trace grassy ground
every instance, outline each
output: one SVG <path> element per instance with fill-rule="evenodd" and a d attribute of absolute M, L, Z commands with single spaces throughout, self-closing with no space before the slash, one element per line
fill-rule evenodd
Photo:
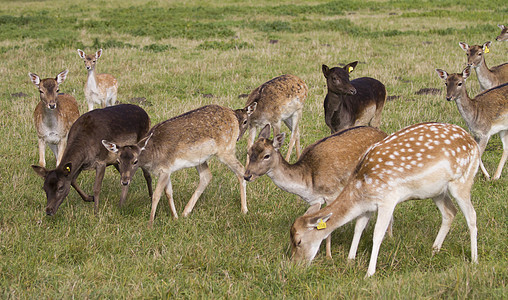
<path fill-rule="evenodd" d="M 433 69 L 442 68 L 450 73 L 462 71 L 467 58 L 457 43 L 480 44 L 496 38 L 498 24 L 507 23 L 508 7 L 505 1 L 329 1 L 215 1 L 202 5 L 200 1 L 124 1 L 114 0 L 75 4 L 68 1 L 0 1 L 0 134 L 3 140 L 0 147 L 0 297 L 5 298 L 206 298 L 327 298 L 507 298 L 508 263 L 507 248 L 507 170 L 497 182 L 488 182 L 478 173 L 471 197 L 477 212 L 479 265 L 470 264 L 469 234 L 463 216 L 459 213 L 439 255 L 431 256 L 431 246 L 440 225 L 440 214 L 431 200 L 411 201 L 399 205 L 395 212 L 394 237 L 382 243 L 376 276 L 364 280 L 371 248 L 372 223 L 361 241 L 357 261 L 347 262 L 347 252 L 353 233 L 351 224 L 333 232 L 332 260 L 327 260 L 321 251 L 309 268 L 294 266 L 288 261 L 289 227 L 307 208 L 296 196 L 280 191 L 266 176 L 247 186 L 249 214 L 241 215 L 238 184 L 232 173 L 214 159 L 210 165 L 214 178 L 188 218 L 172 219 L 166 200 L 161 201 L 153 229 L 147 229 L 150 203 L 141 173 L 136 175 L 125 207 L 118 209 L 119 177 L 114 169 L 107 170 L 102 189 L 99 215 L 93 216 L 92 203 L 84 203 L 73 190 L 54 217 L 46 217 L 42 181 L 29 167 L 38 161 L 37 140 L 31 114 L 40 96 L 26 74 L 33 71 L 45 79 L 67 68 L 70 74 L 60 89 L 77 97 L 82 112 L 86 111 L 83 88 L 87 73 L 75 49 L 79 48 L 91 53 L 101 47 L 104 51 L 97 70 L 113 74 L 119 81 L 119 102 L 141 102 L 154 124 L 204 104 L 214 103 L 235 108 L 243 107 L 246 98 L 238 97 L 275 76 L 290 72 L 302 78 L 310 86 L 301 127 L 303 146 L 327 135 L 322 106 L 326 91 L 321 65 L 334 66 L 360 60 L 351 77 L 371 76 L 385 83 L 391 100 L 385 106 L 381 128 L 389 134 L 408 125 L 425 121 L 451 122 L 466 127 L 454 103 L 445 102 L 442 83 Z M 198 177 L 194 169 L 177 172 L 172 177 L 177 209 L 180 213 L 197 185 Z M 503 149 L 497 136 L 491 140 L 483 157 L 487 169 L 493 174 Z M 489 67 L 506 62 L 508 43 L 494 42 L 486 58 Z M 85 189 L 91 190 L 94 174 L 84 171 L 79 180 Z M 467 84 L 471 97 L 480 90 L 474 73 Z M 243 160 L 246 154 L 246 138 L 239 141 L 236 155 Z M 54 166 L 54 159 L 48 149 L 49 167 Z M 426 93 L 418 92 L 426 88 L 436 89 Z"/>

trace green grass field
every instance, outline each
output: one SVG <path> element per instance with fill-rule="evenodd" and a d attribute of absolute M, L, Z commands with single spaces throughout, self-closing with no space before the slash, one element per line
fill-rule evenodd
<path fill-rule="evenodd" d="M 508 169 L 496 182 L 489 182 L 478 172 L 471 197 L 477 213 L 479 265 L 470 264 L 469 234 L 463 215 L 459 212 L 439 254 L 432 257 L 431 247 L 440 225 L 441 215 L 431 200 L 411 201 L 398 205 L 395 213 L 394 236 L 382 242 L 376 276 L 365 279 L 372 242 L 373 221 L 361 239 L 356 262 L 347 262 L 347 254 L 354 230 L 350 223 L 332 234 L 332 260 L 325 259 L 323 247 L 310 267 L 295 266 L 289 262 L 289 229 L 294 220 L 305 212 L 307 205 L 296 196 L 280 191 L 266 176 L 247 185 L 248 214 L 240 213 L 239 187 L 235 175 L 215 159 L 209 164 L 214 177 L 189 217 L 173 220 L 165 196 L 160 201 L 153 229 L 147 229 L 151 204 L 141 172 L 137 173 L 124 208 L 118 208 L 120 185 L 118 172 L 109 167 L 104 179 L 98 216 L 93 214 L 93 204 L 84 202 L 73 189 L 54 217 L 45 217 L 46 198 L 41 188 L 43 182 L 29 166 L 38 162 L 37 137 L 31 116 L 40 96 L 28 77 L 29 70 L 47 79 L 69 68 L 68 78 L 61 86 L 61 91 L 75 95 L 82 113 L 87 110 L 83 90 L 87 74 L 76 48 L 94 53 L 100 46 L 104 50 L 96 70 L 114 75 L 119 81 L 118 101 L 124 103 L 140 101 L 154 124 L 211 102 L 233 108 L 242 108 L 247 98 L 240 97 L 271 78 L 288 73 L 299 76 L 310 86 L 300 130 L 304 147 L 329 134 L 322 106 L 327 91 L 320 65 L 336 66 L 359 60 L 352 77 L 371 76 L 386 84 L 390 99 L 385 106 L 381 128 L 389 134 L 411 124 L 428 121 L 449 122 L 467 128 L 454 103 L 445 101 L 444 85 L 434 70 L 440 68 L 452 73 L 463 71 L 467 58 L 457 43 L 480 44 L 490 40 L 494 42 L 486 59 L 489 67 L 507 62 L 508 44 L 494 41 L 500 30 L 495 25 L 508 23 L 508 5 L 505 0 L 427 1 L 265 1 L 230 0 L 222 1 L 153 1 L 113 0 L 74 4 L 70 1 L 0 1 L 0 166 L 0 298 L 331 298 L 446 298 L 499 299 L 508 297 Z M 175 172 L 172 177 L 176 207 L 180 214 L 199 181 L 194 168 Z M 493 137 L 482 160 L 492 175 L 502 154 L 502 146 L 498 137 Z M 84 189 L 91 192 L 95 172 L 84 171 L 78 179 Z M 466 84 L 471 97 L 478 93 L 479 85 L 474 71 Z M 243 162 L 247 153 L 245 137 L 237 144 L 237 157 Z M 48 167 L 54 167 L 54 156 L 47 150 Z"/>

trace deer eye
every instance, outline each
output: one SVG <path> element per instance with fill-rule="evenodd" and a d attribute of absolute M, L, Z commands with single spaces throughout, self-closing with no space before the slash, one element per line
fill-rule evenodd
<path fill-rule="evenodd" d="M 244 120 L 243 123 L 243 125 L 247 125 L 247 120 Z"/>
<path fill-rule="evenodd" d="M 133 165 L 134 165 L 138 164 L 138 160 L 136 160 L 138 159 L 134 160 Z"/>
<path fill-rule="evenodd" d="M 56 91 L 57 93 L 61 91 L 59 90 L 58 88 Z"/>
<path fill-rule="evenodd" d="M 456 85 L 461 86 L 462 86 L 462 82 L 460 82 Z"/>
<path fill-rule="evenodd" d="M 269 159 L 270 157 L 269 153 L 268 155 L 267 153 L 264 157 L 265 160 Z"/>

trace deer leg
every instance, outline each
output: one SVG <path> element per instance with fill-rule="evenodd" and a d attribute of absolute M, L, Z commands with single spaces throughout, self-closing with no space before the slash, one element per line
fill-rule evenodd
<path fill-rule="evenodd" d="M 44 140 L 39 138 L 38 142 L 39 156 L 39 166 L 44 167 L 46 166 L 45 155 L 45 146 L 46 148 L 45 142 Z"/>
<path fill-rule="evenodd" d="M 200 165 L 196 166 L 200 178 L 198 186 L 184 209 L 182 216 L 186 217 L 190 214 L 197 201 L 210 182 L 212 178 L 212 175 L 206 162 L 205 162 Z"/>
<path fill-rule="evenodd" d="M 366 276 L 369 277 L 374 274 L 376 269 L 377 259 L 379 252 L 380 246 L 382 242 L 392 217 L 395 206 L 380 206 L 378 209 L 377 221 L 374 230 L 372 251 L 368 269 Z"/>
<path fill-rule="evenodd" d="M 499 179 L 501 175 L 504 165 L 508 157 L 508 136 L 507 131 L 500 131 L 499 134 L 500 137 L 503 145 L 503 153 L 500 161 L 496 171 L 492 179 L 495 180 Z"/>
<path fill-rule="evenodd" d="M 444 240 L 450 229 L 452 223 L 457 211 L 450 198 L 446 192 L 434 198 L 433 199 L 436 205 L 439 209 L 442 215 L 442 223 L 433 245 L 433 254 L 437 254 L 440 250 Z"/>
<path fill-rule="evenodd" d="M 228 166 L 236 175 L 239 182 L 240 187 L 241 205 L 241 210 L 245 215 L 248 211 L 247 207 L 246 194 L 246 182 L 244 178 L 245 169 L 237 159 L 234 153 L 230 153 L 228 154 L 218 156 L 219 160 Z"/>
<path fill-rule="evenodd" d="M 248 130 L 249 130 L 249 135 L 247 141 L 247 151 L 251 148 L 254 143 L 256 137 L 256 133 L 257 129 L 256 127 L 252 125 Z M 247 153 L 246 163 L 246 167 L 249 163 L 249 155 Z"/>
<path fill-rule="evenodd" d="M 174 202 L 172 186 L 171 180 L 169 176 L 168 175 L 168 180 L 166 185 L 165 188 L 166 198 L 167 196 L 169 204 L 173 217 L 176 219 L 178 219 L 178 214 L 177 214 Z"/>
<path fill-rule="evenodd" d="M 97 165 L 96 170 L 96 175 L 93 189 L 94 195 L 94 214 L 98 214 L 99 204 L 99 196 L 102 184 L 103 179 L 105 174 L 106 165 L 107 164 L 101 163 Z"/>
<path fill-rule="evenodd" d="M 486 147 L 489 137 L 483 137 L 479 139 L 475 139 L 478 143 L 480 151 L 480 167 L 484 175 L 487 179 L 488 181 L 490 178 L 490 176 L 484 166 L 483 162 L 481 158 Z"/>
<path fill-rule="evenodd" d="M 297 159 L 299 158 L 300 154 L 300 139 L 298 125 L 301 116 L 301 112 L 300 111 L 296 111 L 291 117 L 291 119 L 287 120 L 284 121 L 288 127 L 291 131 L 291 135 L 290 140 L 288 147 L 288 151 L 286 155 L 286 161 L 289 161 L 292 151 L 292 150 L 296 142 L 296 151 Z"/>
<path fill-rule="evenodd" d="M 152 198 L 152 204 L 150 218 L 149 223 L 149 227 L 152 227 L 158 203 L 161 197 L 163 189 L 169 184 L 171 184 L 170 181 L 170 174 L 166 173 L 161 173 L 161 174 L 158 181 Z M 176 218 L 178 217 L 174 215 L 175 219 Z"/>
<path fill-rule="evenodd" d="M 48 142 L 48 146 L 54 155 L 56 162 L 57 160 L 56 165 L 58 165 L 58 146 L 57 144 L 49 143 Z"/>
<path fill-rule="evenodd" d="M 93 100 L 89 100 L 88 103 L 88 111 L 90 111 L 94 109 L 94 105 Z"/>
<path fill-rule="evenodd" d="M 148 192 L 149 192 L 149 196 L 152 197 L 153 193 L 152 186 L 152 179 L 149 171 L 143 168 L 142 167 L 143 175 L 147 184 Z"/>
<path fill-rule="evenodd" d="M 90 202 L 94 201 L 94 197 L 87 194 L 80 188 L 76 181 L 77 175 L 76 178 L 72 179 L 71 184 L 71 185 L 85 202 Z"/>
<path fill-rule="evenodd" d="M 356 221 L 353 238 L 348 257 L 348 259 L 353 260 L 356 258 L 356 255 L 359 243 L 361 236 L 369 221 L 372 215 L 371 211 L 366 213 L 358 217 Z"/>
<path fill-rule="evenodd" d="M 66 139 L 62 139 L 58 145 L 57 147 L 56 158 L 56 165 L 57 167 L 60 163 L 64 152 L 66 147 L 67 141 Z"/>

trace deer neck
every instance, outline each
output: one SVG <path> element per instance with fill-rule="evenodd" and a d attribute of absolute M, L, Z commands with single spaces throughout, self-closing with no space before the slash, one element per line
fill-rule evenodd
<path fill-rule="evenodd" d="M 459 97 L 457 97 L 455 101 L 459 112 L 465 121 L 467 125 L 472 132 L 475 132 L 474 128 L 475 120 L 477 120 L 478 112 L 475 105 L 474 100 L 469 97 L 466 88 L 463 88 L 461 93 Z"/>
<path fill-rule="evenodd" d="M 98 89 L 97 84 L 97 79 L 96 75 L 95 68 L 88 70 L 87 84 L 87 88 L 91 90 L 95 91 Z"/>
<path fill-rule="evenodd" d="M 484 90 L 491 88 L 494 86 L 494 82 L 495 80 L 493 72 L 490 70 L 486 64 L 485 59 L 483 56 L 481 61 L 477 66 L 473 66 L 477 75 L 477 76 L 481 89 Z"/>
<path fill-rule="evenodd" d="M 310 179 L 309 172 L 305 170 L 305 166 L 299 163 L 293 164 L 289 164 L 282 156 L 279 151 L 277 154 L 278 163 L 276 163 L 275 166 L 266 173 L 279 188 L 290 193 L 296 194 L 300 196 L 305 199 L 308 198 L 307 194 L 312 191 L 312 180 Z"/>

